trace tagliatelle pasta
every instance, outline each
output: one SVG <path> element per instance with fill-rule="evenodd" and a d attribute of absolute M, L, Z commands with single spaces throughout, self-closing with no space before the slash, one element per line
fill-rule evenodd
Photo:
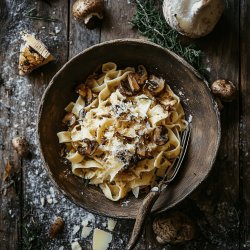
<path fill-rule="evenodd" d="M 59 142 L 65 145 L 63 156 L 71 163 L 73 173 L 81 178 L 88 179 L 90 185 L 98 185 L 109 200 L 117 201 L 123 198 L 132 190 L 133 194 L 138 197 L 140 190 L 152 186 L 169 171 L 174 161 L 179 155 L 181 150 L 180 139 L 180 133 L 188 126 L 179 97 L 175 95 L 164 79 L 149 74 L 143 65 L 139 65 L 137 69 L 130 67 L 119 69 L 115 63 L 109 62 L 102 65 L 102 69 L 89 76 L 85 82 L 77 86 L 76 90 L 79 96 L 75 103 L 71 102 L 65 109 L 67 113 L 63 120 L 67 129 L 58 133 Z"/>

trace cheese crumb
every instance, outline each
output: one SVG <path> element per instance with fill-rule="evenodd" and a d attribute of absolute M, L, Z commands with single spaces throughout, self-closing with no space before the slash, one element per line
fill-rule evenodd
<path fill-rule="evenodd" d="M 60 246 L 58 250 L 63 250 L 64 248 L 64 246 L 61 246 L 61 248 Z"/>
<path fill-rule="evenodd" d="M 79 243 L 76 241 L 77 242 L 73 242 L 71 245 L 72 250 L 82 250 L 82 249 Z"/>
<path fill-rule="evenodd" d="M 75 225 L 73 229 L 72 235 L 74 235 L 80 230 L 80 226 L 76 225 Z"/>
<path fill-rule="evenodd" d="M 94 228 L 93 241 L 93 250 L 104 250 L 108 249 L 109 245 L 109 244 L 112 240 L 112 234 L 105 231 L 101 230 L 97 228 L 95 230 Z"/>
<path fill-rule="evenodd" d="M 90 227 L 84 226 L 82 230 L 81 236 L 84 238 L 87 238 L 90 234 L 92 230 L 92 228 Z"/>
<path fill-rule="evenodd" d="M 116 221 L 112 219 L 109 218 L 107 219 L 108 225 L 107 229 L 110 231 L 113 231 L 116 225 L 117 221 Z"/>

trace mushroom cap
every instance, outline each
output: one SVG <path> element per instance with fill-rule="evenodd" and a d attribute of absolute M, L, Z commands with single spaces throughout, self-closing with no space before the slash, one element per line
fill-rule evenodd
<path fill-rule="evenodd" d="M 219 97 L 222 101 L 226 102 L 229 102 L 233 100 L 236 96 L 237 90 L 235 86 L 231 81 L 223 80 L 216 80 L 211 86 L 211 90 L 213 94 L 217 97 Z"/>
<path fill-rule="evenodd" d="M 79 20 L 83 20 L 86 25 L 92 17 L 95 16 L 101 19 L 103 18 L 103 14 L 104 6 L 103 0 L 77 0 L 73 5 L 72 10 L 74 17 Z"/>
<path fill-rule="evenodd" d="M 212 31 L 219 20 L 223 12 L 225 7 L 224 0 L 164 0 L 163 7 L 163 13 L 166 20 L 169 25 L 180 33 L 189 37 L 194 38 L 198 38 L 204 36 L 208 34 Z"/>
<path fill-rule="evenodd" d="M 168 244 L 166 243 L 174 244 L 178 244 L 183 243 L 190 240 L 194 238 L 195 234 L 195 225 L 193 221 L 185 215 L 179 212 L 175 212 L 170 214 L 163 216 L 156 217 L 153 223 L 153 230 L 156 235 L 156 237 L 157 241 L 161 244 Z"/>
<path fill-rule="evenodd" d="M 29 151 L 28 147 L 29 147 L 28 143 L 24 137 L 16 137 L 12 139 L 12 144 L 14 148 L 21 157 L 24 157 L 28 155 Z"/>

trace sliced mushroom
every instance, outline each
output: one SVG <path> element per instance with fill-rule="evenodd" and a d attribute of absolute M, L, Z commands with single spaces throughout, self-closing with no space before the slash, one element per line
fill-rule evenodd
<path fill-rule="evenodd" d="M 91 21 L 91 19 L 97 18 L 99 19 L 103 19 L 104 5 L 103 0 L 77 0 L 73 5 L 72 10 L 73 14 L 76 19 L 80 21 L 84 21 L 84 22 L 86 26 L 91 28 L 93 27 L 90 27 Z"/>
<path fill-rule="evenodd" d="M 75 90 L 77 94 L 78 93 L 80 96 L 85 97 L 87 94 L 88 87 L 84 84 L 79 84 L 76 88 Z"/>
<path fill-rule="evenodd" d="M 128 81 L 122 80 L 121 80 L 119 88 L 120 93 L 125 96 L 133 96 L 133 92 L 130 87 L 128 83 Z"/>
<path fill-rule="evenodd" d="M 79 119 L 83 119 L 86 115 L 87 112 L 86 112 L 85 108 L 82 108 L 79 112 Z"/>
<path fill-rule="evenodd" d="M 97 149 L 99 145 L 98 142 L 97 142 L 93 140 L 85 139 L 82 141 L 86 143 L 86 147 L 80 146 L 77 148 L 77 150 L 81 155 L 93 155 Z"/>
<path fill-rule="evenodd" d="M 93 96 L 92 92 L 90 88 L 87 88 L 86 99 L 86 106 L 90 104 L 93 98 Z"/>
<path fill-rule="evenodd" d="M 165 87 L 165 83 L 164 79 L 156 77 L 157 76 L 151 75 L 150 79 L 146 81 L 147 88 L 148 88 L 150 92 L 154 95 L 158 95 L 163 91 Z"/>
<path fill-rule="evenodd" d="M 123 164 L 122 171 L 126 170 L 134 166 L 140 159 L 138 156 L 132 153 L 127 150 L 123 150 L 119 151 L 116 155 L 116 156 L 120 161 Z"/>
<path fill-rule="evenodd" d="M 140 90 L 140 86 L 138 84 L 138 78 L 136 74 L 134 73 L 129 73 L 128 76 L 128 82 L 130 87 L 133 93 L 134 92 L 138 92 Z"/>
<path fill-rule="evenodd" d="M 169 141 L 167 130 L 165 126 L 159 126 L 155 128 L 154 133 L 153 140 L 156 145 L 161 146 L 167 143 L 168 139 Z"/>
<path fill-rule="evenodd" d="M 76 118 L 74 114 L 73 113 L 69 113 L 67 114 L 66 114 L 62 121 L 63 123 L 64 124 L 68 126 L 73 126 L 76 122 Z"/>
<path fill-rule="evenodd" d="M 139 77 L 138 78 L 138 84 L 144 84 L 148 77 L 148 74 L 145 67 L 143 65 L 139 65 L 138 68 L 137 73 Z"/>
<path fill-rule="evenodd" d="M 139 157 L 143 158 L 146 157 L 146 150 L 145 145 L 144 145 L 140 143 L 136 145 L 136 153 Z"/>

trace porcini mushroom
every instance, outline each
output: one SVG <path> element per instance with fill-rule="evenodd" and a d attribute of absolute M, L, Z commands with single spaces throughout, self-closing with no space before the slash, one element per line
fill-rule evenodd
<path fill-rule="evenodd" d="M 217 97 L 219 97 L 222 101 L 227 102 L 229 102 L 233 100 L 236 96 L 237 91 L 235 86 L 231 81 L 223 80 L 216 80 L 211 86 L 211 90 L 213 94 Z"/>
<path fill-rule="evenodd" d="M 157 76 L 151 75 L 149 80 L 146 81 L 146 85 L 150 92 L 154 95 L 159 95 L 163 91 L 165 87 L 165 83 L 164 79 L 156 77 Z"/>
<path fill-rule="evenodd" d="M 178 212 L 177 212 L 164 216 L 160 216 L 156 218 L 155 219 L 153 223 L 153 230 L 156 236 L 157 241 L 161 244 L 168 244 L 166 243 L 174 244 L 178 244 L 183 243 L 190 240 L 194 238 L 195 234 L 195 225 L 192 220 L 182 213 Z"/>
<path fill-rule="evenodd" d="M 204 36 L 211 32 L 220 18 L 223 12 L 224 8 L 224 0 L 164 0 L 163 5 L 163 13 L 166 20 L 169 25 L 180 33 L 192 38 L 196 38 Z"/>
<path fill-rule="evenodd" d="M 103 0 L 76 0 L 76 1 L 73 5 L 72 9 L 73 15 L 76 19 L 80 21 L 84 21 L 84 22 L 86 26 L 91 28 L 91 19 L 93 19 L 93 17 L 100 19 L 103 19 L 104 5 Z"/>
<path fill-rule="evenodd" d="M 168 139 L 168 134 L 167 130 L 165 126 L 159 126 L 157 127 L 156 127 L 154 131 L 153 140 L 156 145 L 161 146 L 167 143 L 167 142 L 169 138 Z"/>

